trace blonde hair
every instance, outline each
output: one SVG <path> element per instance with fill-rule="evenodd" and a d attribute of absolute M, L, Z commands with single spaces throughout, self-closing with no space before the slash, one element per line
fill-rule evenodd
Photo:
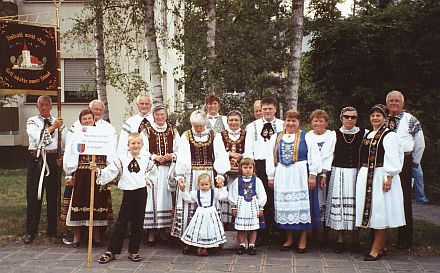
<path fill-rule="evenodd" d="M 253 167 L 253 171 L 254 171 L 253 175 L 255 175 L 256 168 L 255 163 L 255 162 L 252 158 L 246 157 L 242 159 L 239 163 L 239 172 L 242 176 L 243 172 L 242 174 L 242 167 L 246 165 L 246 166 L 248 165 L 252 165 Z"/>
<path fill-rule="evenodd" d="M 212 187 L 212 180 L 210 175 L 206 173 L 202 173 L 204 174 L 199 175 L 197 181 L 197 185 L 199 185 L 203 180 L 207 179 Z"/>
<path fill-rule="evenodd" d="M 143 145 L 143 139 L 140 133 L 136 132 L 133 132 L 129 134 L 128 137 L 128 143 L 129 143 L 134 140 L 137 139 L 139 139 L 142 143 Z"/>

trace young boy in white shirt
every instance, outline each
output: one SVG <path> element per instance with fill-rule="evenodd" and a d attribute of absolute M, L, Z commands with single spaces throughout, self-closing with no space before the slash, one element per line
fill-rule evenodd
<path fill-rule="evenodd" d="M 91 170 L 96 170 L 98 175 L 96 184 L 104 185 L 114 180 L 120 173 L 121 177 L 117 186 L 123 191 L 123 197 L 116 225 L 106 252 L 98 258 L 99 263 L 105 264 L 115 259 L 115 254 L 120 254 L 122 249 L 128 223 L 131 222 L 129 243 L 128 250 L 129 254 L 128 258 L 134 262 L 138 262 L 142 260 L 142 256 L 138 253 L 143 231 L 143 224 L 147 195 L 147 186 L 149 186 L 158 178 L 158 171 L 153 161 L 150 160 L 147 155 L 142 155 L 140 152 L 143 145 L 143 141 L 140 133 L 130 133 L 128 137 L 128 147 L 129 153 L 125 156 L 120 156 L 104 169 L 97 168 L 95 163 L 90 165 Z"/>

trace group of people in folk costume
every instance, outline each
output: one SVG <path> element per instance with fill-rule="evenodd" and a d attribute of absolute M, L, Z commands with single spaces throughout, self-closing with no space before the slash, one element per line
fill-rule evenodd
<path fill-rule="evenodd" d="M 387 97 L 387 107 L 379 104 L 372 107 L 369 114 L 372 131 L 355 127 L 359 112 L 351 106 L 343 108 L 340 115 L 342 126 L 334 131 L 327 130 L 329 115 L 323 110 L 314 110 L 310 116 L 312 131 L 306 132 L 300 129 L 301 116 L 296 110 L 288 110 L 284 115 L 284 121 L 276 118 L 277 103 L 274 98 L 266 97 L 254 104 L 255 120 L 242 129 L 243 118 L 239 111 L 231 111 L 225 116 L 219 115 L 220 99 L 212 94 L 205 99 L 207 113 L 196 109 L 190 116 L 191 128 L 180 135 L 167 120 L 167 112 L 163 106 L 155 106 L 150 114 L 151 101 L 148 95 L 138 95 L 136 102 L 139 112 L 123 123 L 118 145 L 116 133 L 112 125 L 101 119 L 104 106 L 99 100 L 91 101 L 89 109 L 81 112 L 78 120 L 64 136 L 66 140 L 64 159 L 66 178 L 65 198 L 61 220 L 74 229 L 74 247 L 80 246 L 80 227 L 88 225 L 90 181 L 91 169 L 97 172 L 94 212 L 94 240 L 98 245 L 101 241 L 98 227 L 108 225 L 112 219 L 111 197 L 106 184 L 119 179 L 118 186 L 124 192 L 118 219 L 106 253 L 99 258 L 99 263 L 107 263 L 120 254 L 127 227 L 130 222 L 129 258 L 133 261 L 140 261 L 139 247 L 144 229 L 148 231 L 148 246 L 154 246 L 156 237 L 168 231 L 184 243 L 183 253 L 189 253 L 196 246 L 198 256 L 208 255 L 208 248 L 217 247 L 226 242 L 225 228 L 237 230 L 238 254 L 256 255 L 255 246 L 269 244 L 277 231 L 283 240 L 279 251 L 285 251 L 295 248 L 298 253 L 307 252 L 307 231 L 323 226 L 327 234 L 329 228 L 337 231 L 336 254 L 346 250 L 344 230 L 353 232 L 352 246 L 355 251 L 360 250 L 359 227 L 372 228 L 374 232 L 373 245 L 363 260 L 372 261 L 380 259 L 387 249 L 385 245 L 386 228 L 402 227 L 399 231 L 399 246 L 408 247 L 412 244 L 412 212 L 407 207 L 408 198 L 407 178 L 402 171 L 408 163 L 419 164 L 424 147 L 423 133 L 419 122 L 411 115 L 403 111 L 404 96 L 398 91 L 391 91 Z M 50 118 L 50 97 L 41 96 L 36 104 L 40 115 L 29 119 L 27 128 L 30 138 L 30 151 L 35 154 L 43 148 L 46 165 L 52 165 L 51 148 L 56 142 L 55 133 L 63 127 L 63 120 Z M 72 135 L 79 126 L 108 126 L 109 137 L 114 143 L 114 153 L 97 157 L 96 163 L 91 163 L 88 155 L 77 155 Z M 38 228 L 38 219 L 29 217 L 29 207 L 26 243 L 31 243 Z M 36 163 L 29 166 L 29 174 L 34 175 L 40 171 Z M 35 194 L 28 177 L 28 203 Z M 48 226 L 48 233 L 56 232 L 52 218 Z M 299 231 L 299 240 L 295 245 L 293 233 Z M 32 162 L 38 161 L 41 156 L 37 154 Z M 49 195 L 48 177 L 45 186 Z M 51 125 L 45 119 L 53 119 Z"/>

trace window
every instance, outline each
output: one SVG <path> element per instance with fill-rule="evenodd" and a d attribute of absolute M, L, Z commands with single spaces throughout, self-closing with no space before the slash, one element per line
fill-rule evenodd
<path fill-rule="evenodd" d="M 64 102 L 68 103 L 79 102 L 88 102 L 92 100 L 97 98 L 95 75 L 95 59 L 64 59 Z"/>

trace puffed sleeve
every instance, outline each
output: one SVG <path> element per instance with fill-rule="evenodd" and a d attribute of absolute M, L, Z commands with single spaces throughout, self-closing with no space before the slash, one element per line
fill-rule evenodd
<path fill-rule="evenodd" d="M 119 158 L 115 158 L 110 164 L 103 169 L 99 169 L 96 183 L 100 185 L 104 185 L 112 181 L 117 177 L 119 173 L 122 173 L 122 162 Z"/>
<path fill-rule="evenodd" d="M 307 158 L 309 166 L 309 174 L 316 175 L 322 171 L 322 163 L 321 154 L 319 150 L 319 148 L 316 142 L 312 138 L 310 133 L 305 134 L 305 138 L 308 150 Z"/>
<path fill-rule="evenodd" d="M 65 172 L 68 176 L 72 175 L 76 170 L 78 166 L 78 162 L 79 154 L 75 149 L 73 133 L 69 133 L 67 139 L 66 147 L 63 159 L 63 168 Z"/>
<path fill-rule="evenodd" d="M 152 160 L 148 160 L 148 164 L 145 172 L 144 177 L 147 183 L 148 184 L 153 185 L 151 184 L 155 184 L 158 179 L 159 175 L 159 172 L 157 167 Z"/>
<path fill-rule="evenodd" d="M 179 133 L 175 128 L 174 130 L 173 147 L 173 159 L 176 160 L 177 156 L 178 149 L 180 141 L 180 137 Z"/>
<path fill-rule="evenodd" d="M 228 192 L 226 186 L 223 187 L 219 189 L 216 188 L 215 191 L 216 189 L 216 200 L 219 200 L 223 201 L 228 200 Z"/>
<path fill-rule="evenodd" d="M 402 168 L 404 155 L 399 145 L 396 133 L 391 132 L 384 136 L 383 145 L 385 153 L 384 158 L 384 164 L 383 168 L 387 176 L 393 176 L 397 175 L 401 172 Z"/>
<path fill-rule="evenodd" d="M 214 154 L 215 158 L 213 166 L 214 168 L 217 172 L 217 176 L 219 176 L 224 179 L 225 179 L 224 174 L 230 170 L 230 164 L 229 157 L 222 140 L 221 134 L 217 133 L 215 134 L 213 146 L 214 150 Z"/>
<path fill-rule="evenodd" d="M 229 202 L 234 208 L 237 204 L 238 196 L 238 178 L 236 178 L 233 182 L 229 190 L 228 196 Z"/>
<path fill-rule="evenodd" d="M 257 176 L 256 179 L 256 190 L 258 201 L 258 205 L 259 203 L 260 210 L 263 209 L 265 204 L 266 204 L 267 200 L 267 195 L 262 182 Z"/>
<path fill-rule="evenodd" d="M 184 176 L 191 173 L 191 157 L 190 146 L 189 141 L 186 135 L 185 131 L 180 138 L 180 140 L 178 146 L 177 156 L 175 169 L 176 175 L 176 180 L 179 180 L 180 178 L 184 178 Z"/>
<path fill-rule="evenodd" d="M 278 136 L 278 134 L 273 134 L 270 139 L 269 145 L 272 152 L 271 156 L 267 158 L 266 159 L 266 173 L 268 177 L 268 179 L 274 179 L 275 174 L 274 157 L 274 151 L 276 140 Z"/>
<path fill-rule="evenodd" d="M 321 149 L 322 165 L 322 172 L 328 172 L 331 170 L 331 166 L 333 161 L 335 145 L 336 141 L 336 134 L 334 131 L 330 131 L 328 136 Z"/>
<path fill-rule="evenodd" d="M 254 159 L 254 154 L 253 154 L 255 142 L 256 141 L 254 135 L 255 137 L 255 122 L 257 121 L 254 121 L 246 126 L 246 130 L 245 145 L 243 157 L 245 157 Z"/>
<path fill-rule="evenodd" d="M 181 192 L 182 196 L 182 198 L 185 202 L 190 203 L 196 203 L 197 201 L 197 191 L 190 191 L 192 192 L 184 191 L 186 192 Z"/>
<path fill-rule="evenodd" d="M 112 142 L 112 147 L 114 147 L 110 153 L 106 155 L 108 156 L 107 157 L 110 162 L 116 159 L 117 159 L 117 135 L 116 131 L 112 125 L 108 123 L 107 125 L 109 129 L 109 137 L 111 144 Z"/>

